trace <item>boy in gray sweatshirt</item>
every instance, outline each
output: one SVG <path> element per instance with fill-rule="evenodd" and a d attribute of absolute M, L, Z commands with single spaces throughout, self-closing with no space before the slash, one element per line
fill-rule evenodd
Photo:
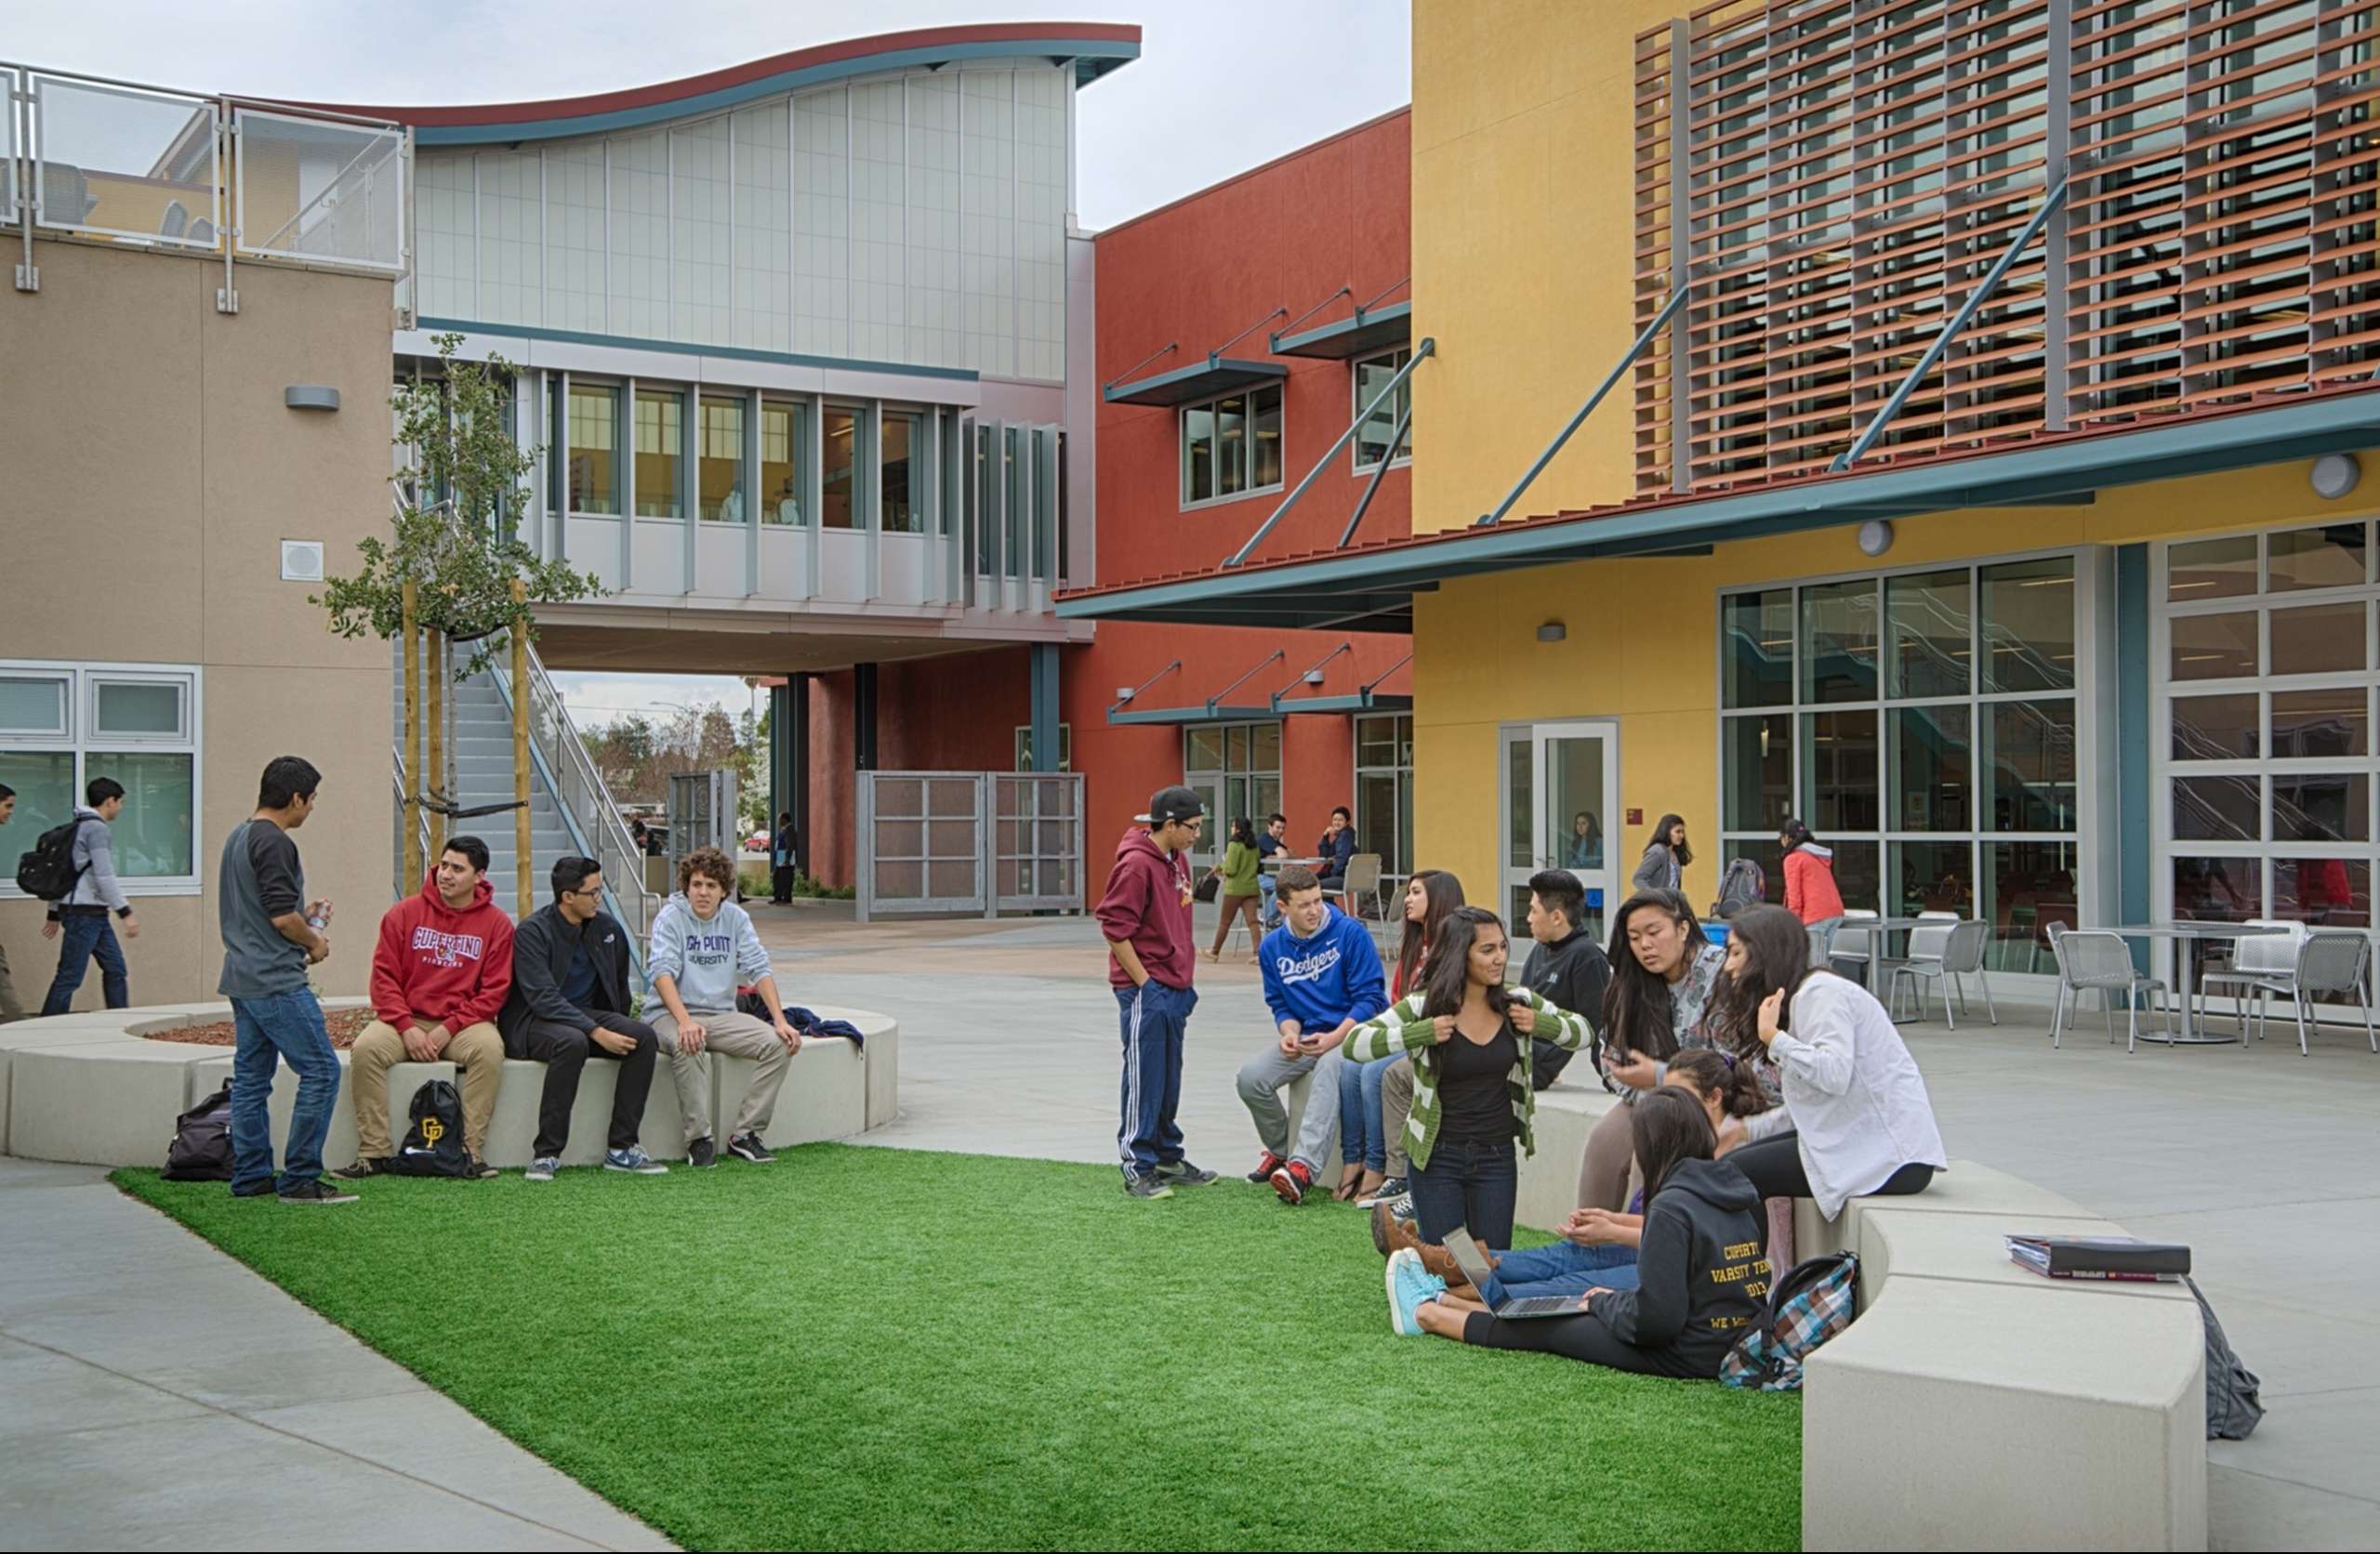
<path fill-rule="evenodd" d="M 716 1164 L 710 1100 L 710 1051 L 752 1060 L 756 1067 L 727 1140 L 727 1151 L 757 1165 L 775 1158 L 762 1141 L 792 1054 L 801 1047 L 801 1037 L 786 1018 L 765 949 L 760 945 L 747 914 L 732 901 L 734 868 L 721 850 L 704 847 L 685 856 L 678 866 L 679 893 L 672 896 L 654 921 L 646 973 L 660 1012 L 646 1011 L 676 1076 L 691 1166 L 699 1168 Z M 767 1022 L 736 1010 L 738 982 L 753 984 L 771 1017 Z"/>
<path fill-rule="evenodd" d="M 111 825 L 124 809 L 126 789 L 112 779 L 98 776 L 86 784 L 86 802 L 73 811 L 77 826 L 71 860 L 78 874 L 68 894 L 52 906 L 42 934 L 61 937 L 60 962 L 41 1012 L 44 1017 L 66 1014 L 93 958 L 100 967 L 104 1007 L 115 1010 L 129 1007 L 127 967 L 112 917 L 122 925 L 124 938 L 138 938 L 139 925 L 112 864 Z"/>

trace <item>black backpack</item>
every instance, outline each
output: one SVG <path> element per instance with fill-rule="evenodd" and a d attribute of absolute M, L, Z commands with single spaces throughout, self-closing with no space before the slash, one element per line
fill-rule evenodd
<path fill-rule="evenodd" d="M 1729 864 L 1723 878 L 1720 896 L 1713 907 L 1713 915 L 1722 919 L 1729 918 L 1747 907 L 1764 902 L 1765 894 L 1765 878 L 1760 864 L 1753 860 L 1739 858 Z"/>
<path fill-rule="evenodd" d="M 2243 1440 L 2253 1433 L 2265 1412 L 2259 1397 L 2260 1378 L 2243 1365 L 2232 1350 L 2218 1320 L 2194 1281 L 2186 1277 L 2183 1281 L 2202 1310 L 2206 1352 L 2206 1435 L 2209 1440 Z"/>
<path fill-rule="evenodd" d="M 231 1086 L 227 1085 L 178 1117 L 176 1133 L 168 1147 L 164 1179 L 178 1181 L 230 1181 L 233 1176 L 233 1159 L 231 1134 Z"/>
<path fill-rule="evenodd" d="M 439 1079 L 423 1084 L 415 1093 L 409 1110 L 411 1124 L 403 1142 L 387 1168 L 393 1173 L 411 1176 L 461 1178 L 469 1174 L 470 1165 L 465 1142 L 460 1093 L 453 1081 Z"/>
<path fill-rule="evenodd" d="M 16 886 L 29 895 L 46 902 L 60 902 L 71 893 L 86 867 L 77 868 L 73 862 L 73 848 L 85 817 L 77 817 L 41 833 L 33 849 L 20 855 L 15 876 Z"/>

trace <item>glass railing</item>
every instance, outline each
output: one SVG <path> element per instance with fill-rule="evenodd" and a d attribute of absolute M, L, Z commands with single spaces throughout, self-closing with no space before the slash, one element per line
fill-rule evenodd
<path fill-rule="evenodd" d="M 0 220 L 22 230 L 61 232 L 170 251 L 222 253 L 228 241 L 235 256 L 330 264 L 400 275 L 407 269 L 406 174 L 411 144 L 404 126 L 387 121 L 220 96 L 206 96 L 0 61 L 0 87 L 8 88 L 5 113 L 0 113 Z"/>

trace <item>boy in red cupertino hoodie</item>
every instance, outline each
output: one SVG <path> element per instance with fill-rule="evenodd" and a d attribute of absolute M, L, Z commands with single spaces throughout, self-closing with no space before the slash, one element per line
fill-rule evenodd
<path fill-rule="evenodd" d="M 449 839 L 432 876 L 419 894 L 391 907 L 382 919 L 369 982 L 375 1019 L 355 1041 L 350 1055 L 350 1084 L 358 1143 L 358 1160 L 336 1174 L 355 1180 L 385 1171 L 394 1152 L 389 1130 L 388 1070 L 398 1061 L 453 1060 L 461 1076 L 466 1145 L 475 1178 L 497 1175 L 484 1161 L 483 1143 L 496 1100 L 505 1054 L 496 1021 L 511 982 L 513 926 L 509 915 L 492 904 L 485 843 L 467 835 Z"/>

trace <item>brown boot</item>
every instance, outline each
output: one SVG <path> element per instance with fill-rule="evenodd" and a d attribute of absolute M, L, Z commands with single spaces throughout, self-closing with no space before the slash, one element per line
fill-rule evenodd
<path fill-rule="evenodd" d="M 1450 1291 L 1460 1284 L 1461 1293 L 1476 1299 L 1475 1292 L 1471 1291 L 1467 1278 L 1452 1255 L 1446 1247 L 1421 1243 L 1416 1233 L 1413 1244 L 1426 1271 L 1446 1280 Z"/>
<path fill-rule="evenodd" d="M 1373 1237 L 1376 1247 L 1385 1258 L 1402 1247 L 1421 1247 L 1416 1222 L 1400 1219 L 1391 1212 L 1387 1203 L 1376 1204 L 1371 1212 Z"/>

